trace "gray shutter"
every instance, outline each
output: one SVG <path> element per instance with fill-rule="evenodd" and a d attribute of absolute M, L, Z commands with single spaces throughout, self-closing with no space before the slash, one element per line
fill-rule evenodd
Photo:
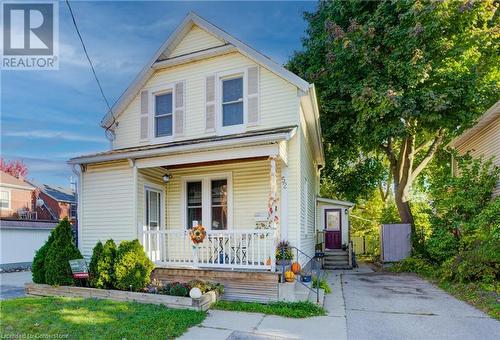
<path fill-rule="evenodd" d="M 185 110 L 185 89 L 184 82 L 179 82 L 175 84 L 175 101 L 174 122 L 175 124 L 174 127 L 175 136 L 184 134 L 184 128 L 185 116 L 184 118 Z"/>
<path fill-rule="evenodd" d="M 259 114 L 259 66 L 253 66 L 248 68 L 247 73 L 248 73 L 247 80 L 247 111 L 248 119 L 247 117 L 248 124 L 253 125 L 258 124 L 260 119 Z"/>
<path fill-rule="evenodd" d="M 216 117 L 215 113 L 216 101 L 216 93 L 215 74 L 210 76 L 206 77 L 205 95 L 206 97 L 205 120 L 206 118 L 205 126 L 207 131 L 215 131 L 215 123 Z"/>
<path fill-rule="evenodd" d="M 140 98 L 140 140 L 147 140 L 148 138 L 148 128 L 149 108 L 149 104 L 148 99 L 149 101 L 148 90 L 143 90 L 145 91 L 141 91 Z"/>

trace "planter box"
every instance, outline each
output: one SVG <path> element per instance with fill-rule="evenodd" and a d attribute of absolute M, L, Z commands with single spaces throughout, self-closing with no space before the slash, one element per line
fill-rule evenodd
<path fill-rule="evenodd" d="M 217 294 L 213 291 L 208 292 L 202 295 L 201 299 L 193 299 L 189 297 L 181 297 L 166 295 L 114 290 L 69 286 L 53 286 L 42 284 L 26 283 L 25 290 L 26 294 L 38 296 L 56 296 L 73 297 L 90 298 L 107 299 L 117 301 L 124 301 L 164 305 L 170 308 L 187 309 L 202 311 L 209 309 L 212 304 L 216 302 L 217 298 Z"/>

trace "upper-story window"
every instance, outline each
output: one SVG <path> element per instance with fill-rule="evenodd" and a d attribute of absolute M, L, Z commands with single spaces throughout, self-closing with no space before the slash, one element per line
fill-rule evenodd
<path fill-rule="evenodd" d="M 238 125 L 242 125 L 244 122 L 244 111 L 243 78 L 242 74 L 237 76 L 229 78 L 222 78 L 222 126 L 225 127 Z"/>
<path fill-rule="evenodd" d="M 172 92 L 155 94 L 155 110 L 154 125 L 155 137 L 159 137 L 172 136 L 173 124 L 173 100 Z"/>

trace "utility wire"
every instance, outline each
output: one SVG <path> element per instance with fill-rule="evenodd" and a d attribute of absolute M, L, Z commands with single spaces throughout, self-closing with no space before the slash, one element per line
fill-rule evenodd
<path fill-rule="evenodd" d="M 75 28 L 80 41 L 87 59 L 90 65 L 93 74 L 99 88 L 101 94 L 113 119 L 112 123 L 107 127 L 106 126 L 106 131 L 108 131 L 114 124 L 116 120 L 113 113 L 110 105 L 104 93 L 103 89 L 99 80 L 93 64 L 91 59 L 88 53 L 84 42 L 80 32 L 73 13 L 69 0 L 64 1 L 66 2 L 68 8 Z"/>

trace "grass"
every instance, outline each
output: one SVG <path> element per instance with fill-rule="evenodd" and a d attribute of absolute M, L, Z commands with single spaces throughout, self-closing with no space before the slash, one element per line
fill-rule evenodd
<path fill-rule="evenodd" d="M 35 338 L 104 339 L 171 338 L 180 336 L 189 328 L 202 322 L 206 316 L 205 312 L 200 312 L 188 310 L 172 309 L 157 305 L 128 302 L 119 302 L 107 300 L 55 297 L 29 297 L 0 301 L 0 333 L 1 337 Z"/>
<path fill-rule="evenodd" d="M 495 319 L 500 320 L 500 292 L 493 286 L 488 286 L 477 283 L 461 283 L 439 282 L 438 286 L 453 296 L 470 304 L 483 311 Z"/>
<path fill-rule="evenodd" d="M 326 311 L 321 307 L 310 302 L 276 302 L 265 304 L 254 302 L 219 301 L 212 307 L 214 309 L 230 311 L 238 311 L 260 313 L 271 315 L 275 315 L 292 318 L 304 318 L 316 316 L 321 316 L 326 314 Z"/>

